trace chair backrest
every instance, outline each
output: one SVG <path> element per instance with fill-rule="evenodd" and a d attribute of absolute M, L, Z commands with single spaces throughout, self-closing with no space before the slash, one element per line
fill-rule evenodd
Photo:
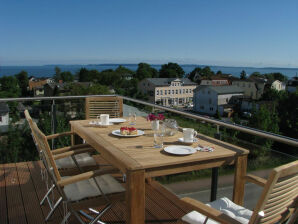
<path fill-rule="evenodd" d="M 33 128 L 33 122 L 32 118 L 29 113 L 28 110 L 26 110 L 24 111 L 25 117 L 28 123 L 31 130 L 31 134 L 34 142 L 36 146 L 38 153 L 40 153 L 40 149 L 39 151 L 38 146 L 36 139 L 35 135 L 34 137 Z"/>
<path fill-rule="evenodd" d="M 93 119 L 97 118 L 98 115 L 103 114 L 109 114 L 111 118 L 122 117 L 123 115 L 123 99 L 119 97 L 115 96 L 104 96 L 100 97 L 87 97 L 85 103 L 86 120 L 87 119 Z"/>
<path fill-rule="evenodd" d="M 284 219 L 288 214 L 290 205 L 293 205 L 298 196 L 298 161 L 294 161 L 294 162 L 275 168 L 271 173 L 264 188 L 261 196 L 257 204 L 253 214 L 249 223 L 254 223 L 257 218 L 257 214 L 260 210 L 264 212 L 264 217 L 260 219 L 259 223 L 269 224 L 278 222 Z"/>
<path fill-rule="evenodd" d="M 37 126 L 35 122 L 33 120 L 32 125 L 32 129 L 33 135 L 34 135 L 40 150 L 42 151 L 42 154 L 44 158 L 44 162 L 47 169 L 47 170 L 52 171 L 52 175 L 55 180 L 57 181 L 61 180 L 61 176 L 55 163 L 51 150 L 46 137 Z"/>

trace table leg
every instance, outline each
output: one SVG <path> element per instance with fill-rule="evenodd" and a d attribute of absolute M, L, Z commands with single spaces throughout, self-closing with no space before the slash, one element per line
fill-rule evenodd
<path fill-rule="evenodd" d="M 212 172 L 211 187 L 211 191 L 210 200 L 211 202 L 216 200 L 217 193 L 218 181 L 218 172 L 219 168 L 217 167 L 213 168 L 212 167 Z"/>
<path fill-rule="evenodd" d="M 136 171 L 128 171 L 127 174 L 126 198 L 127 214 L 126 223 L 129 224 L 144 224 L 145 222 L 145 174 L 144 170 L 138 170 Z"/>
<path fill-rule="evenodd" d="M 72 147 L 75 143 L 75 135 L 71 135 L 71 145 Z M 71 128 L 71 132 L 74 132 L 74 129 L 72 125 Z"/>
<path fill-rule="evenodd" d="M 239 205 L 243 205 L 244 198 L 244 194 L 245 180 L 244 178 L 246 174 L 247 166 L 247 155 L 237 156 L 235 163 L 235 170 L 234 181 L 233 198 L 233 202 Z"/>

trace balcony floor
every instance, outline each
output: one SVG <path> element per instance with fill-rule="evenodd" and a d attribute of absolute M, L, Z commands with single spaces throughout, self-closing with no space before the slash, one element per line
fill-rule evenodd
<path fill-rule="evenodd" d="M 30 223 L 35 224 L 45 223 L 44 219 L 48 213 L 49 208 L 46 202 L 42 207 L 39 203 L 45 193 L 46 187 L 44 182 L 41 177 L 40 169 L 41 165 L 41 161 L 36 161 L 32 162 L 28 162 L 5 164 L 0 164 L 0 224 L 11 223 Z M 190 208 L 180 201 L 178 197 L 168 191 L 155 181 L 154 181 L 149 184 L 146 184 L 146 217 L 147 223 L 176 223 L 177 220 L 192 209 Z M 102 217 L 102 221 L 109 223 L 125 223 L 123 222 L 125 215 L 125 204 L 121 202 L 116 204 Z M 58 209 L 57 209 L 48 223 L 60 223 L 62 219 L 63 211 L 62 203 Z M 78 223 L 74 217 L 70 218 L 69 223 Z M 55 192 L 55 197 L 57 197 L 57 192 Z"/>

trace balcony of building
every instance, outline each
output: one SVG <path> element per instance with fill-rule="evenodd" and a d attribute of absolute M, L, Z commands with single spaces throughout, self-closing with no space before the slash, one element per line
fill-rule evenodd
<path fill-rule="evenodd" d="M 0 99 L 0 103 L 8 105 L 9 109 L 7 113 L 9 117 L 7 123 L 2 125 L 0 141 L 1 140 L 0 189 L 0 223 L 60 223 L 65 215 L 65 208 L 62 202 L 47 222 L 45 220 L 52 206 L 47 204 L 39 205 L 47 191 L 46 180 L 43 163 L 39 158 L 31 137 L 31 133 L 23 114 L 24 110 L 28 109 L 32 117 L 47 135 L 70 130 L 69 120 L 85 120 L 85 100 L 87 96 L 67 96 L 61 97 L 10 98 Z M 193 210 L 193 207 L 179 199 L 183 197 L 190 197 L 206 203 L 224 196 L 233 200 L 234 183 L 237 179 L 234 165 L 223 164 L 224 166 L 200 168 L 201 171 L 181 172 L 164 176 L 159 175 L 146 179 L 145 188 L 145 223 L 182 223 L 181 217 Z M 141 117 L 146 117 L 150 112 L 163 113 L 167 118 L 176 120 L 180 128 L 188 127 L 194 128 L 203 135 L 211 137 L 224 143 L 231 144 L 246 150 L 251 154 L 259 150 L 264 150 L 265 146 L 249 140 L 237 139 L 231 137 L 234 132 L 243 132 L 252 138 L 257 136 L 264 141 L 269 140 L 285 147 L 297 150 L 298 140 L 279 135 L 194 114 L 126 97 L 118 96 L 123 99 L 123 117 L 128 117 L 132 114 Z M 266 159 L 262 159 L 258 156 L 248 156 L 248 172 L 252 172 L 266 179 L 273 167 L 288 163 L 297 160 L 296 155 L 283 152 L 270 144 L 270 148 L 266 148 Z M 127 216 L 127 202 L 119 201 L 112 206 L 100 219 L 99 223 L 125 223 Z M 245 187 L 244 202 L 243 206 L 251 210 L 254 209 L 262 191 L 261 187 L 248 183 Z M 91 221 L 87 218 L 96 216 L 94 211 L 99 211 L 105 206 L 100 206 L 82 210 L 81 218 L 86 222 Z M 70 144 L 70 138 L 62 141 L 50 141 L 51 146 L 55 148 Z M 92 156 L 100 164 L 107 162 L 105 156 L 96 154 Z M 58 191 L 54 190 L 49 195 L 50 200 L 54 202 L 60 197 Z M 68 223 L 79 223 L 75 217 L 71 216 Z"/>

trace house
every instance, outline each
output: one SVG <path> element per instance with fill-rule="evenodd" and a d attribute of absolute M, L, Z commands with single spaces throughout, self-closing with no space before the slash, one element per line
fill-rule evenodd
<path fill-rule="evenodd" d="M 251 77 L 247 79 L 235 79 L 232 81 L 232 85 L 235 86 L 239 87 L 244 91 L 244 95 L 245 97 L 249 97 L 252 99 L 256 100 L 260 99 L 264 92 L 265 85 L 267 80 L 259 78 L 251 78 Z"/>
<path fill-rule="evenodd" d="M 187 78 L 147 78 L 141 81 L 140 81 L 138 85 L 138 89 L 144 94 L 148 96 L 150 103 L 160 104 L 164 106 L 176 106 L 181 107 L 186 106 L 193 101 L 193 91 L 198 85 Z"/>
<path fill-rule="evenodd" d="M 44 86 L 47 84 L 53 84 L 55 83 L 54 79 L 50 78 L 40 78 L 30 77 L 29 80 L 28 87 L 29 91 L 33 91 L 33 95 L 36 97 L 37 96 L 44 96 Z"/>
<path fill-rule="evenodd" d="M 0 103 L 0 132 L 4 132 L 7 131 L 9 123 L 9 110 L 10 112 L 8 105 L 5 103 Z"/>
<path fill-rule="evenodd" d="M 242 97 L 244 92 L 244 90 L 239 87 L 235 86 L 203 86 L 199 85 L 194 91 L 194 108 L 193 110 L 200 113 L 212 115 L 215 115 L 217 110 L 222 116 L 226 111 L 226 113 L 230 112 L 231 108 L 233 108 L 236 103 L 238 97 Z"/>
<path fill-rule="evenodd" d="M 267 82 L 266 86 L 268 86 L 268 88 L 277 90 L 278 91 L 285 90 L 285 84 L 282 82 L 278 80 L 271 80 Z"/>
<path fill-rule="evenodd" d="M 66 84 L 61 82 L 59 83 L 48 83 L 44 85 L 44 96 L 50 97 L 48 96 L 54 96 L 58 94 L 59 93 L 63 93 L 65 92 L 65 88 Z"/>
<path fill-rule="evenodd" d="M 226 78 L 222 78 L 218 76 L 213 76 L 209 78 L 204 78 L 200 79 L 200 85 L 208 85 L 217 86 L 230 85 L 229 82 L 230 81 Z"/>
<path fill-rule="evenodd" d="M 296 92 L 298 85 L 298 77 L 293 77 L 293 78 L 289 80 L 287 84 L 286 89 L 288 92 Z"/>

